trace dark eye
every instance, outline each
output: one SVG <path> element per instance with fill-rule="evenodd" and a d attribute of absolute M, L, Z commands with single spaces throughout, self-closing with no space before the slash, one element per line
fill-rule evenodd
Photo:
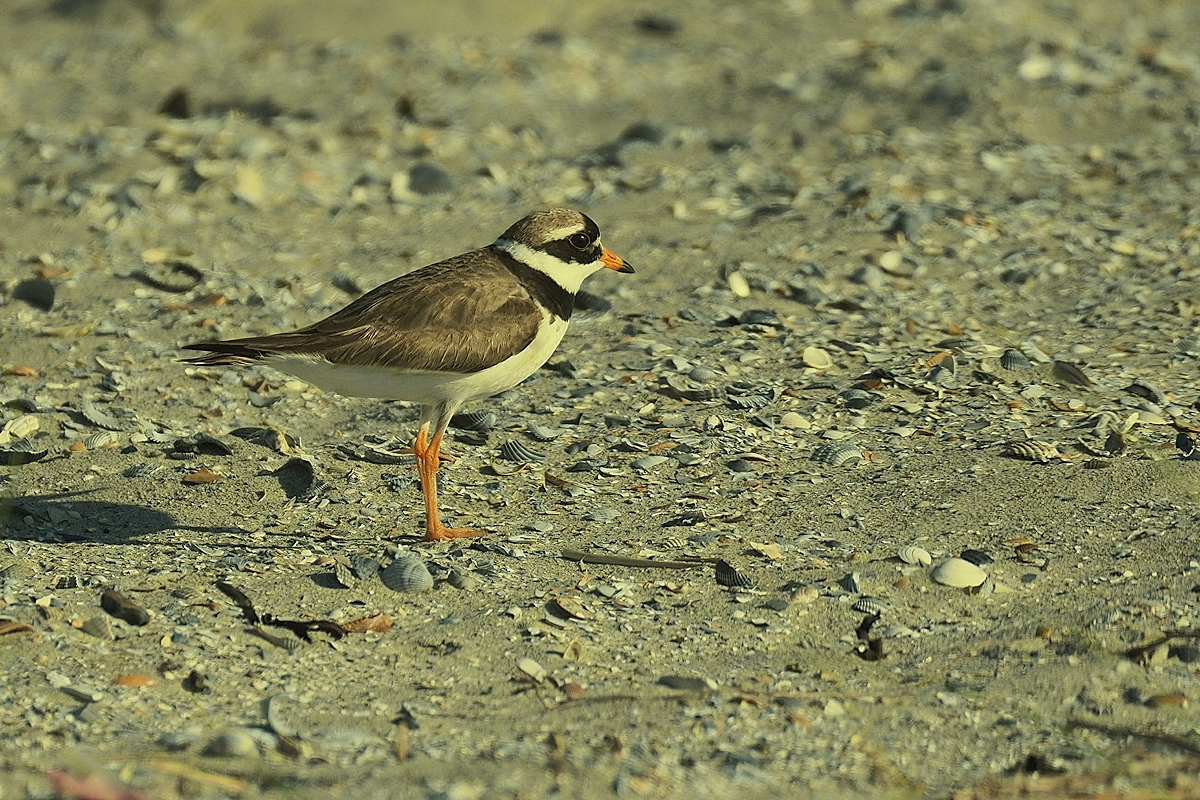
<path fill-rule="evenodd" d="M 580 232 L 572 235 L 568 238 L 569 245 L 579 250 L 587 250 L 592 244 L 590 237 L 585 233 Z"/>

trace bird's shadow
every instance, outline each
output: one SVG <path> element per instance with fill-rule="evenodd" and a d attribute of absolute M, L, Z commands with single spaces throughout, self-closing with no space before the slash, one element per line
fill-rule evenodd
<path fill-rule="evenodd" d="M 47 532 L 60 541 L 105 544 L 122 544 L 142 542 L 168 530 L 206 534 L 245 534 L 241 529 L 227 526 L 199 526 L 181 525 L 172 514 L 142 506 L 91 499 L 87 497 L 94 489 L 60 493 L 0 498 L 0 539 L 18 541 L 45 540 Z"/>

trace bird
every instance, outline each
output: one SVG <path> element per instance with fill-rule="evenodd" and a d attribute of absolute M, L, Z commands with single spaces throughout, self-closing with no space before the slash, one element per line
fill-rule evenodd
<path fill-rule="evenodd" d="M 577 291 L 588 276 L 603 268 L 622 273 L 634 273 L 632 265 L 602 245 L 598 225 L 585 214 L 564 207 L 534 212 L 514 223 L 491 244 L 411 271 L 380 285 L 324 319 L 297 330 L 262 336 L 185 344 L 182 349 L 207 352 L 183 361 L 200 366 L 242 366 L 260 362 L 339 395 L 409 401 L 422 407 L 413 449 L 425 507 L 425 542 L 480 536 L 485 530 L 445 527 L 439 516 L 436 478 L 443 435 L 452 416 L 465 404 L 511 389 L 547 362 L 565 334 Z"/>

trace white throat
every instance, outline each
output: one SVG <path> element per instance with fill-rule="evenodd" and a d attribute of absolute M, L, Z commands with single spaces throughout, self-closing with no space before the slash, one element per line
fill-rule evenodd
<path fill-rule="evenodd" d="M 588 276 L 604 266 L 602 262 L 598 260 L 590 264 L 583 264 L 571 262 L 564 262 L 546 253 L 510 239 L 500 238 L 495 241 L 493 246 L 507 252 L 519 261 L 538 271 L 547 275 L 566 291 L 572 294 L 577 293 L 583 282 Z"/>

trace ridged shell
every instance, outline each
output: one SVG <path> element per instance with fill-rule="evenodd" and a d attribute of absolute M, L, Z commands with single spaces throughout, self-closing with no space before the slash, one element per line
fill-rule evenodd
<path fill-rule="evenodd" d="M 931 576 L 934 581 L 940 584 L 956 588 L 978 587 L 984 583 L 988 576 L 982 569 L 968 561 L 958 558 L 951 558 L 941 563 L 932 571 Z"/>
<path fill-rule="evenodd" d="M 88 450 L 96 450 L 108 448 L 116 446 L 120 441 L 120 436 L 116 432 L 105 430 L 90 435 L 84 438 L 83 443 Z"/>
<path fill-rule="evenodd" d="M 1036 440 L 1022 440 L 1008 443 L 1005 447 L 1005 453 L 1011 457 L 1044 463 L 1054 459 L 1061 458 L 1061 455 L 1054 445 Z"/>
<path fill-rule="evenodd" d="M 859 461 L 863 459 L 863 453 L 859 447 L 848 442 L 826 443 L 815 449 L 811 457 L 813 461 L 835 467 L 854 461 Z"/>
<path fill-rule="evenodd" d="M 764 408 L 772 404 L 775 400 L 772 396 L 764 394 L 751 394 L 740 396 L 731 396 L 727 397 L 728 404 L 732 407 L 742 409 L 759 409 Z"/>
<path fill-rule="evenodd" d="M 1010 348 L 1004 351 L 1000 358 L 1000 365 L 1005 369 L 1013 371 L 1024 370 L 1031 368 L 1032 364 L 1022 351 Z"/>
<path fill-rule="evenodd" d="M 649 470 L 659 466 L 670 460 L 668 457 L 659 455 L 649 455 L 638 458 L 631 462 L 631 466 L 635 469 L 640 470 Z"/>
<path fill-rule="evenodd" d="M 1200 356 L 1200 336 L 1187 336 L 1178 341 L 1177 346 L 1180 352 L 1187 355 L 1196 356 Z"/>
<path fill-rule="evenodd" d="M 716 561 L 715 570 L 716 582 L 722 586 L 748 588 L 753 585 L 752 580 L 731 564 L 723 559 Z"/>
<path fill-rule="evenodd" d="M 530 424 L 527 429 L 530 436 L 537 441 L 544 442 L 552 441 L 562 435 L 566 431 L 562 428 L 557 428 L 536 424 Z"/>
<path fill-rule="evenodd" d="M 503 443 L 499 449 L 499 456 L 508 461 L 519 463 L 535 463 L 540 462 L 544 459 L 544 455 L 518 440 L 510 440 Z"/>
<path fill-rule="evenodd" d="M 963 551 L 959 554 L 959 558 L 980 567 L 993 563 L 995 559 L 988 553 L 984 551 L 976 549 L 968 549 Z"/>
<path fill-rule="evenodd" d="M 124 430 L 126 426 L 122 421 L 111 415 L 101 410 L 91 401 L 87 399 L 83 399 L 80 404 L 80 410 L 85 419 L 98 427 L 113 431 L 120 431 Z"/>
<path fill-rule="evenodd" d="M 451 424 L 455 429 L 486 432 L 495 428 L 498 421 L 497 415 L 490 411 L 474 411 L 454 415 L 451 420 Z"/>
<path fill-rule="evenodd" d="M 926 566 L 931 565 L 932 561 L 931 556 L 925 549 L 914 545 L 900 547 L 897 553 L 898 557 L 905 563 L 913 565 L 922 565 Z"/>
<path fill-rule="evenodd" d="M 837 581 L 838 586 L 850 593 L 857 594 L 861 592 L 860 576 L 858 572 L 852 572 L 845 575 Z"/>
<path fill-rule="evenodd" d="M 851 606 L 852 610 L 862 613 L 877 616 L 882 614 L 886 609 L 886 605 L 881 601 L 875 598 L 869 597 L 861 597 Z"/>
<path fill-rule="evenodd" d="M 378 572 L 380 579 L 386 587 L 398 592 L 418 592 L 430 589 L 433 585 L 433 579 L 424 562 L 416 555 L 402 553 L 386 567 Z"/>
<path fill-rule="evenodd" d="M 349 561 L 351 569 L 357 578 L 361 580 L 366 580 L 374 576 L 380 570 L 380 564 L 378 560 L 370 557 L 356 554 L 350 556 Z"/>

